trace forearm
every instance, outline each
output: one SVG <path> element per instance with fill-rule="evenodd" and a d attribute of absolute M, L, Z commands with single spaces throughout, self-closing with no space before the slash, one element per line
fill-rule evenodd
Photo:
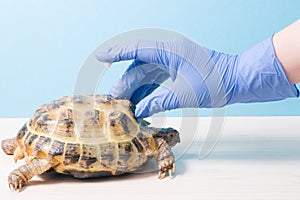
<path fill-rule="evenodd" d="M 278 59 L 283 67 L 286 74 L 291 84 L 299 83 L 300 81 L 300 20 L 299 20 L 294 23 L 290 25 L 274 35 L 273 38 L 274 50 L 275 48 L 276 55 Z"/>

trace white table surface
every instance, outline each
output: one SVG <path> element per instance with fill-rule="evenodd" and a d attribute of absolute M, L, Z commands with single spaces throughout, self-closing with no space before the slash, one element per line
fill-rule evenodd
<path fill-rule="evenodd" d="M 198 150 L 201 145 L 201 139 L 196 140 L 193 144 L 182 156 L 180 146 L 174 149 L 176 155 L 181 155 L 177 160 L 177 169 L 174 180 L 168 178 L 158 181 L 156 172 L 138 173 L 116 177 L 102 178 L 87 180 L 76 179 L 68 176 L 50 173 L 34 177 L 20 193 L 12 192 L 8 189 L 7 178 L 8 174 L 21 163 L 15 164 L 10 156 L 6 156 L 1 150 L 0 157 L 1 162 L 0 171 L 0 189 L 1 199 L 26 199 L 30 200 L 53 199 L 100 199 L 104 200 L 113 199 L 201 199 L 205 200 L 212 199 L 235 199 L 239 200 L 248 199 L 274 200 L 279 199 L 283 200 L 300 199 L 300 117 L 226 117 L 223 129 L 222 136 L 212 153 L 206 159 L 198 160 Z M 27 119 L 0 119 L 0 140 L 13 136 Z M 205 134 L 209 127 L 210 118 L 201 118 L 199 134 Z M 179 123 L 177 118 L 169 118 L 167 124 L 177 128 Z M 188 140 L 189 133 L 181 133 L 181 140 Z"/>

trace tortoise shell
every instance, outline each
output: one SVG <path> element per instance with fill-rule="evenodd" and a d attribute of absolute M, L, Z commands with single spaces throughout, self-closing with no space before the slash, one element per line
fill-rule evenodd
<path fill-rule="evenodd" d="M 135 170 L 146 162 L 149 156 L 155 152 L 158 148 L 153 135 L 157 133 L 157 130 L 148 126 L 146 122 L 142 120 L 137 120 L 134 116 L 134 107 L 129 100 L 115 99 L 108 95 L 98 95 L 94 96 L 65 96 L 42 106 L 38 108 L 33 116 L 18 133 L 17 138 L 19 153 L 21 158 L 25 156 L 27 164 L 36 158 L 46 159 L 56 163 L 54 170 L 60 173 L 69 174 L 79 178 L 94 177 L 112 175 L 117 175 Z"/>

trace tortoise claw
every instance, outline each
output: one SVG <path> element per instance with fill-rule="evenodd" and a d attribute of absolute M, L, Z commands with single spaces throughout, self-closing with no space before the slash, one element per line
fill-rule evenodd
<path fill-rule="evenodd" d="M 165 178 L 166 174 L 166 172 L 162 171 L 160 171 L 159 174 L 158 179 L 162 179 Z"/>
<path fill-rule="evenodd" d="M 158 179 L 162 179 L 166 177 L 168 171 L 168 174 L 171 179 L 174 178 L 173 174 L 175 171 L 176 166 L 175 163 L 171 163 L 167 164 L 165 162 L 165 165 L 160 165 L 159 168 L 159 172 Z"/>
<path fill-rule="evenodd" d="M 14 187 L 13 184 L 10 183 L 9 186 L 10 190 L 13 191 L 14 191 Z"/>
<path fill-rule="evenodd" d="M 174 178 L 173 174 L 173 170 L 171 169 L 169 169 L 169 178 L 172 179 Z"/>
<path fill-rule="evenodd" d="M 11 191 L 15 191 L 20 192 L 24 184 L 24 180 L 19 175 L 15 174 L 11 173 L 13 174 L 10 174 L 8 178 L 9 186 L 9 187 Z"/>
<path fill-rule="evenodd" d="M 176 169 L 176 164 L 174 162 L 173 165 L 172 172 L 174 173 Z"/>

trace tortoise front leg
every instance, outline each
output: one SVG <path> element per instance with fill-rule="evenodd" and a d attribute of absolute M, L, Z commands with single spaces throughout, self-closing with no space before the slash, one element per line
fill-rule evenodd
<path fill-rule="evenodd" d="M 41 174 L 53 167 L 53 164 L 48 161 L 45 159 L 35 159 L 30 162 L 30 163 L 20 166 L 19 168 L 12 171 L 9 176 L 8 179 L 9 186 L 11 190 L 15 190 L 20 191 L 23 185 L 27 183 L 33 176 Z"/>
<path fill-rule="evenodd" d="M 163 179 L 166 175 L 168 171 L 169 173 L 169 177 L 172 178 L 173 178 L 172 174 L 174 173 L 175 169 L 175 159 L 170 147 L 166 141 L 161 138 L 157 138 L 156 141 L 158 145 L 158 151 L 155 157 L 158 164 L 159 170 L 159 174 L 158 178 L 161 179 Z"/>

